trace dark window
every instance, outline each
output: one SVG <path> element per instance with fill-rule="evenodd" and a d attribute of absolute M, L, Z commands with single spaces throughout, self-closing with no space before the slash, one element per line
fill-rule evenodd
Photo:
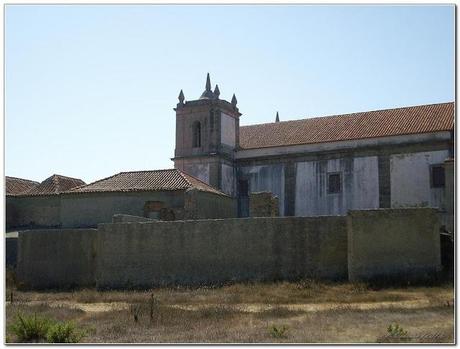
<path fill-rule="evenodd" d="M 328 174 L 328 181 L 327 190 L 329 194 L 338 193 L 342 192 L 341 191 L 341 177 L 340 173 L 332 173 Z"/>
<path fill-rule="evenodd" d="M 201 126 L 200 122 L 195 122 L 193 125 L 193 147 L 198 148 L 196 147 L 201 147 Z"/>
<path fill-rule="evenodd" d="M 239 193 L 240 197 L 246 197 L 248 196 L 249 188 L 248 184 L 248 180 L 240 180 L 239 183 Z"/>
<path fill-rule="evenodd" d="M 431 167 L 431 185 L 433 188 L 444 187 L 445 185 L 445 176 L 444 167 L 441 165 L 436 165 Z"/>

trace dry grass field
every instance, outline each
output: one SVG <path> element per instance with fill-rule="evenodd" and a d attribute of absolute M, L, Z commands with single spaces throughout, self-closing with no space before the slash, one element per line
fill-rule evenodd
<path fill-rule="evenodd" d="M 8 342 L 17 342 L 18 338 L 12 329 L 14 323 L 18 323 L 18 313 L 24 317 L 36 314 L 40 317 L 62 322 L 71 322 L 83 336 L 79 341 L 85 343 L 361 343 L 394 342 L 454 343 L 454 294 L 452 285 L 393 287 L 376 288 L 363 283 L 326 283 L 306 280 L 301 282 L 257 283 L 235 284 L 221 287 L 181 288 L 161 288 L 145 291 L 100 291 L 89 289 L 66 292 L 53 292 L 19 291 L 13 288 L 7 289 L 6 312 L 6 338 Z"/>

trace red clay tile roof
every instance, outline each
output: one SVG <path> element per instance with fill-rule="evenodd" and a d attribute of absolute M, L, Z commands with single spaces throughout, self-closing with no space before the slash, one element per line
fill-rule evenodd
<path fill-rule="evenodd" d="M 448 103 L 426 105 L 393 109 L 364 112 L 349 114 L 273 123 L 245 126 L 240 127 L 240 145 L 242 149 L 248 149 L 329 142 L 389 136 L 414 134 L 453 130 L 454 124 L 454 102 Z"/>
<path fill-rule="evenodd" d="M 85 182 L 80 179 L 62 176 L 56 174 L 46 179 L 38 185 L 28 191 L 21 194 L 23 196 L 49 195 L 57 194 L 79 186 L 85 185 Z"/>
<path fill-rule="evenodd" d="M 157 191 L 163 191 L 186 190 L 192 188 L 221 195 L 225 194 L 196 178 L 176 169 L 167 169 L 165 170 L 139 171 L 127 172 L 122 172 L 107 178 L 67 191 L 68 194 L 73 193 L 111 192 Z"/>
<path fill-rule="evenodd" d="M 38 182 L 20 178 L 6 176 L 6 194 L 9 195 L 15 195 L 23 193 L 40 184 Z"/>

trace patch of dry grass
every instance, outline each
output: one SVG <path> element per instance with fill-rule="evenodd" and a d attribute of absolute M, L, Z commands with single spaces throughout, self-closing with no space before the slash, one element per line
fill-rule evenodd
<path fill-rule="evenodd" d="M 62 321 L 72 320 L 87 333 L 84 341 L 90 343 L 331 343 L 388 342 L 401 340 L 387 337 L 387 326 L 392 323 L 397 323 L 407 330 L 410 342 L 427 342 L 444 343 L 453 341 L 453 288 L 448 286 L 374 289 L 363 283 L 327 283 L 310 280 L 299 282 L 233 284 L 217 288 L 161 288 L 144 291 L 101 291 L 90 289 L 71 292 L 15 292 L 15 302 L 6 306 L 7 327 L 18 312 L 38 314 Z M 51 307 L 47 305 L 31 305 L 30 301 L 52 302 L 61 301 L 80 303 L 125 302 L 131 305 L 128 309 L 101 312 L 87 312 L 66 307 Z M 374 303 L 406 300 L 424 300 L 428 305 L 423 308 L 407 309 L 396 306 L 378 309 L 354 309 L 352 303 Z M 337 307 L 308 313 L 297 309 L 288 309 L 286 305 L 334 303 Z M 271 306 L 256 312 L 241 311 L 241 304 L 262 304 Z M 283 336 L 275 337 L 270 329 L 274 327 L 287 329 Z"/>

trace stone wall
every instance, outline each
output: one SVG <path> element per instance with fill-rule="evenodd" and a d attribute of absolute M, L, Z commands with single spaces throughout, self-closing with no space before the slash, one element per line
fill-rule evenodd
<path fill-rule="evenodd" d="M 99 224 L 98 229 L 30 231 L 19 233 L 18 272 L 19 281 L 30 287 L 68 287 L 74 285 L 84 287 L 94 285 L 101 288 L 140 288 L 171 284 L 196 285 L 251 280 L 293 280 L 301 278 L 313 278 L 363 280 L 390 276 L 421 277 L 437 272 L 440 266 L 439 218 L 436 210 L 427 208 L 385 209 L 349 212 L 349 216 L 279 217 L 161 222 L 163 221 Z"/>
<path fill-rule="evenodd" d="M 95 285 L 96 257 L 97 257 L 96 242 L 97 229 L 56 229 L 54 230 L 36 230 L 19 232 L 18 244 L 17 276 L 20 283 L 27 288 L 45 288 L 90 287 Z"/>
<path fill-rule="evenodd" d="M 440 228 L 438 211 L 431 208 L 409 208 L 407 209 L 391 209 L 350 211 L 348 215 L 348 276 L 350 281 L 373 279 L 383 277 L 395 277 L 412 278 L 427 277 L 440 270 Z"/>
<path fill-rule="evenodd" d="M 347 258 L 346 223 L 345 217 L 317 217 L 313 218 L 261 218 L 145 223 L 113 224 L 103 224 L 99 226 L 97 284 L 102 288 L 146 287 L 169 284 L 190 284 L 194 285 L 249 280 L 288 280 L 311 277 L 335 279 L 346 278 L 347 272 L 346 262 Z"/>
<path fill-rule="evenodd" d="M 272 195 L 272 193 L 268 192 L 260 192 L 256 193 L 251 193 L 249 196 L 249 217 L 275 217 L 279 216 L 279 201 L 277 197 Z"/>

